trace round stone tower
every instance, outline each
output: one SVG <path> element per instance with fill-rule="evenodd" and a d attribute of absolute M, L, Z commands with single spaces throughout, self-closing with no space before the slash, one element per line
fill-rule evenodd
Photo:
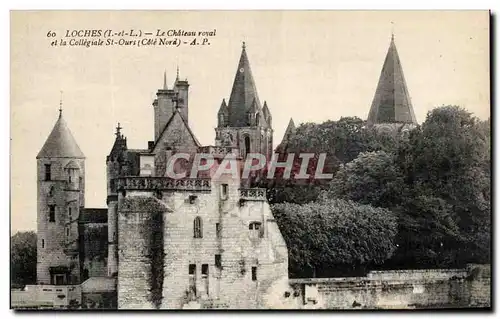
<path fill-rule="evenodd" d="M 59 117 L 41 150 L 37 156 L 37 249 L 37 283 L 58 285 L 75 284 L 80 284 L 78 217 L 84 206 L 85 168 L 85 157 L 67 126 L 60 109 Z"/>

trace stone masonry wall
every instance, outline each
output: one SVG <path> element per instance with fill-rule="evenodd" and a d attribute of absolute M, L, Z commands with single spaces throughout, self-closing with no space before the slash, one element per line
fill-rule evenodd
<path fill-rule="evenodd" d="M 281 303 L 276 301 L 276 308 L 323 309 L 404 309 L 429 308 L 491 307 L 490 296 L 491 282 L 489 265 L 471 265 L 464 269 L 401 270 L 397 271 L 381 271 L 371 272 L 365 277 L 294 279 L 290 280 L 288 290 L 284 292 L 275 292 L 275 296 L 280 296 Z"/>

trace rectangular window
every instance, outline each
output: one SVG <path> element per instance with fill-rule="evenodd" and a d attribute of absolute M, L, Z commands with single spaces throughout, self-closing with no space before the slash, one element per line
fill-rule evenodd
<path fill-rule="evenodd" d="M 221 187 L 221 198 L 224 200 L 228 198 L 228 184 L 222 184 Z"/>
<path fill-rule="evenodd" d="M 202 276 L 208 276 L 209 268 L 208 269 L 208 264 L 202 264 Z"/>
<path fill-rule="evenodd" d="M 215 266 L 218 268 L 222 268 L 221 254 L 220 256 L 220 254 L 216 254 L 215 257 Z"/>
<path fill-rule="evenodd" d="M 72 173 L 69 173 L 68 180 L 69 183 L 73 182 L 72 181 L 71 175 L 70 174 Z"/>
<path fill-rule="evenodd" d="M 196 273 L 196 265 L 194 264 L 189 264 L 189 275 L 195 275 Z"/>
<path fill-rule="evenodd" d="M 46 247 L 45 246 L 45 243 L 43 238 L 41 241 L 42 248 Z"/>
<path fill-rule="evenodd" d="M 69 228 L 66 228 L 66 236 L 69 236 Z"/>
<path fill-rule="evenodd" d="M 71 217 L 72 213 L 72 209 L 73 208 L 69 207 L 68 210 L 69 217 Z"/>
<path fill-rule="evenodd" d="M 49 205 L 49 222 L 55 222 L 55 205 Z"/>
<path fill-rule="evenodd" d="M 252 267 L 252 281 L 256 281 L 257 279 L 257 267 Z"/>
<path fill-rule="evenodd" d="M 221 238 L 221 225 L 220 223 L 216 223 L 216 238 Z"/>
<path fill-rule="evenodd" d="M 51 164 L 45 164 L 45 181 L 50 181 L 51 179 Z"/>

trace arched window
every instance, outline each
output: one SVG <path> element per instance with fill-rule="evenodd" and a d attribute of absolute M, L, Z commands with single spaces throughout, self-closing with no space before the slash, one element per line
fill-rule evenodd
<path fill-rule="evenodd" d="M 194 220 L 193 231 L 194 229 L 194 238 L 202 238 L 203 236 L 202 221 L 201 217 L 197 216 Z"/>
<path fill-rule="evenodd" d="M 244 139 L 245 149 L 245 154 L 251 153 L 250 152 L 250 138 L 247 134 Z"/>

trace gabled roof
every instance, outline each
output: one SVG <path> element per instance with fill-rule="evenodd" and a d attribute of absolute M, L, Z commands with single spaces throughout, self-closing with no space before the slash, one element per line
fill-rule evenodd
<path fill-rule="evenodd" d="M 158 143 L 162 138 L 165 133 L 168 129 L 175 118 L 180 117 L 181 120 L 183 124 L 186 128 L 188 132 L 197 146 L 201 146 L 201 145 L 185 120 L 182 115 L 179 111 L 179 109 L 176 109 L 165 126 L 160 134 L 154 144 L 153 150 L 155 149 Z"/>
<path fill-rule="evenodd" d="M 252 107 L 252 103 L 256 102 L 256 106 L 260 111 L 261 107 L 256 88 L 246 51 L 245 45 L 243 44 L 242 50 L 230 97 L 228 105 L 229 111 L 229 126 L 236 127 L 243 127 L 248 126 L 248 121 L 247 112 Z"/>
<path fill-rule="evenodd" d="M 417 124 L 417 123 L 401 64 L 394 40 L 393 36 L 391 41 L 384 63 L 370 111 L 367 121 L 368 125 L 383 123 L 410 123 Z"/>
<path fill-rule="evenodd" d="M 42 148 L 38 154 L 36 158 L 78 158 L 83 159 L 85 157 L 74 138 L 62 116 L 62 112 L 61 112 L 58 119 L 55 124 L 51 132 Z"/>

